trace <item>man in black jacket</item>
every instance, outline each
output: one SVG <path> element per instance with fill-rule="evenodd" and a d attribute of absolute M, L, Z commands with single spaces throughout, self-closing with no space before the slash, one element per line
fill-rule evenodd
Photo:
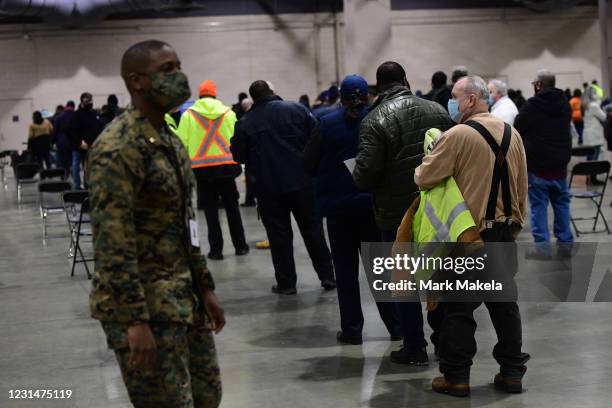
<path fill-rule="evenodd" d="M 321 284 L 327 291 L 336 288 L 331 256 L 323 234 L 322 223 L 314 208 L 313 180 L 305 173 L 303 165 L 303 151 L 317 125 L 316 120 L 302 105 L 294 102 L 287 102 L 275 95 L 266 81 L 258 80 L 250 86 L 249 92 L 254 102 L 253 106 L 236 125 L 234 135 L 231 140 L 231 149 L 235 162 L 247 164 L 253 177 L 259 211 L 269 239 L 277 284 L 271 288 L 274 293 L 289 295 L 296 294 L 296 286 L 297 278 L 293 254 L 291 218 L 291 213 L 295 218 Z"/>
<path fill-rule="evenodd" d="M 428 94 L 424 95 L 425 99 L 439 103 L 444 109 L 448 110 L 448 100 L 451 99 L 451 90 L 447 85 L 447 77 L 445 73 L 441 71 L 438 71 L 433 74 L 431 82 L 432 90 Z"/>
<path fill-rule="evenodd" d="M 360 126 L 360 138 L 353 177 L 358 188 L 373 193 L 375 214 L 377 223 L 382 232 L 382 241 L 393 242 L 398 228 L 405 213 L 416 196 L 418 189 L 414 181 L 414 171 L 421 163 L 423 156 L 423 144 L 425 132 L 432 127 L 445 131 L 454 125 L 447 112 L 440 104 L 415 97 L 410 90 L 404 69 L 397 62 L 385 62 L 377 69 L 377 86 L 380 93 L 378 99 Z M 404 344 L 402 349 L 391 353 L 391 360 L 398 363 L 424 365 L 428 363 L 426 348 L 427 343 L 424 338 L 421 303 L 404 302 L 397 304 L 403 325 Z"/>
<path fill-rule="evenodd" d="M 567 248 L 566 244 L 573 243 L 573 236 L 570 225 L 570 199 L 567 180 L 567 166 L 570 160 L 572 146 L 570 129 L 571 117 L 571 109 L 569 103 L 562 90 L 555 87 L 555 75 L 547 70 L 539 70 L 533 83 L 535 96 L 529 99 L 521 108 L 513 125 L 521 135 L 524 143 L 527 160 L 529 188 L 528 192 L 529 196 L 532 232 L 538 251 L 529 256 L 548 258 L 551 254 L 547 212 L 549 200 L 553 208 L 554 216 L 554 233 L 561 248 Z"/>
<path fill-rule="evenodd" d="M 80 171 L 81 163 L 85 162 L 86 153 L 97 137 L 103 129 L 103 126 L 99 119 L 97 112 L 93 109 L 93 97 L 90 93 L 86 92 L 81 95 L 79 108 L 71 119 L 66 129 L 66 131 L 71 141 L 73 151 L 72 160 L 72 170 L 73 188 L 80 189 L 81 185 Z"/>

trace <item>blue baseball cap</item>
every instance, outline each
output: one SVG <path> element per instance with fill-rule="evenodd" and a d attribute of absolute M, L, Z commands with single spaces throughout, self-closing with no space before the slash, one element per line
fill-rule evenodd
<path fill-rule="evenodd" d="M 368 95 L 368 86 L 367 82 L 363 77 L 356 75 L 348 75 L 342 82 L 340 88 L 340 93 L 345 96 L 359 96 L 364 97 Z"/>

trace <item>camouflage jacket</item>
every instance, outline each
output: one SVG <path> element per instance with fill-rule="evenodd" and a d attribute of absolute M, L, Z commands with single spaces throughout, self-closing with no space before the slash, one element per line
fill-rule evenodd
<path fill-rule="evenodd" d="M 131 105 L 126 111 L 107 127 L 94 143 L 88 155 L 86 173 L 91 195 L 91 213 L 95 259 L 95 273 L 90 300 L 90 310 L 93 318 L 103 321 L 128 323 L 138 321 L 165 321 L 193 323 L 196 301 L 192 277 L 197 279 L 197 288 L 213 287 L 212 279 L 198 248 L 191 245 L 188 221 L 196 218 L 190 201 L 195 182 L 187 152 L 179 139 L 166 129 L 160 133 Z"/>

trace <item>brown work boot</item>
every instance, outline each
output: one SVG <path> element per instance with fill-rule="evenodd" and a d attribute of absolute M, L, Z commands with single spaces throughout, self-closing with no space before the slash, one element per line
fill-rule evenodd
<path fill-rule="evenodd" d="M 508 393 L 522 393 L 522 379 L 511 379 L 503 377 L 501 373 L 499 373 L 494 377 L 494 382 L 495 388 L 502 390 Z"/>
<path fill-rule="evenodd" d="M 468 397 L 470 394 L 470 388 L 469 383 L 451 383 L 447 381 L 445 377 L 441 376 L 442 377 L 436 377 L 432 382 L 432 390 L 439 393 L 446 394 L 457 397 Z"/>

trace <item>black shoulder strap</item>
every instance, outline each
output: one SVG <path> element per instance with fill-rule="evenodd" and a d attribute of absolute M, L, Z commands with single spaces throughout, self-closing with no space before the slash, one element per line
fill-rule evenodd
<path fill-rule="evenodd" d="M 508 152 L 511 138 L 511 126 L 504 122 L 504 131 L 501 146 L 497 144 L 494 138 L 486 128 L 476 121 L 471 120 L 465 123 L 480 133 L 489 145 L 495 157 L 495 165 L 492 179 L 491 190 L 488 201 L 485 218 L 486 221 L 495 221 L 495 216 L 499 187 L 501 182 L 504 215 L 508 220 L 512 215 L 512 211 L 510 190 L 509 173 L 506 157 Z"/>

